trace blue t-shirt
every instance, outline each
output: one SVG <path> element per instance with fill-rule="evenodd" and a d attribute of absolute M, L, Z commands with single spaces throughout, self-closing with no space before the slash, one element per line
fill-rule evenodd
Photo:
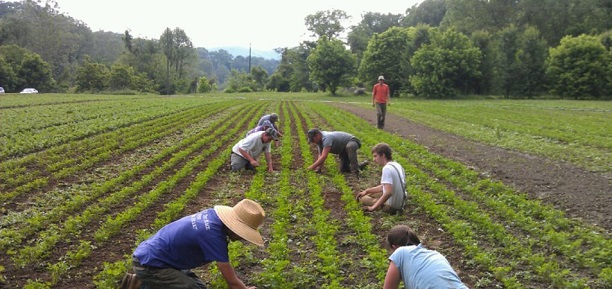
<path fill-rule="evenodd" d="M 404 284 L 407 289 L 437 289 L 441 288 L 448 289 L 469 289 L 463 284 L 458 276 L 444 256 L 437 251 L 429 250 L 420 244 L 417 246 L 402 246 L 396 249 L 389 259 L 395 263 L 401 274 Z"/>
<path fill-rule="evenodd" d="M 133 255 L 139 260 L 142 265 L 164 268 L 169 267 L 182 270 L 195 268 L 214 261 L 223 262 L 229 262 L 227 236 L 222 230 L 223 224 L 213 209 L 208 209 L 198 213 L 184 217 L 165 226 L 154 235 L 139 245 L 136 249 Z"/>

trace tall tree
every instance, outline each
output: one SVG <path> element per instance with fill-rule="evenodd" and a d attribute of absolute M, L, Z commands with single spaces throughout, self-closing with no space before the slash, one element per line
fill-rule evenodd
<path fill-rule="evenodd" d="M 341 10 L 334 9 L 334 10 L 319 11 L 314 14 L 307 15 L 305 18 L 305 23 L 307 30 L 312 32 L 314 37 L 320 38 L 325 35 L 329 39 L 338 38 L 345 30 L 344 23 L 351 18 L 347 13 Z"/>
<path fill-rule="evenodd" d="M 368 12 L 362 15 L 362 19 L 359 24 L 351 27 L 351 30 L 348 34 L 347 42 L 350 47 L 352 52 L 357 55 L 358 60 L 362 59 L 363 54 L 367 48 L 368 43 L 374 33 L 382 33 L 393 27 L 397 27 L 401 25 L 403 14 L 383 14 L 376 12 Z"/>
<path fill-rule="evenodd" d="M 328 39 L 325 35 L 319 39 L 316 47 L 307 59 L 308 65 L 311 71 L 311 77 L 320 87 L 325 88 L 330 91 L 332 95 L 336 95 L 336 92 L 339 86 L 349 83 L 349 80 L 355 68 L 356 60 L 353 54 L 344 47 L 342 41 L 335 39 Z"/>
<path fill-rule="evenodd" d="M 369 42 L 358 70 L 359 79 L 365 83 L 374 84 L 379 75 L 384 75 L 385 81 L 389 86 L 392 95 L 399 96 L 400 90 L 408 85 L 409 65 L 408 67 L 412 42 L 407 28 L 393 27 L 380 34 L 375 34 Z"/>
<path fill-rule="evenodd" d="M 478 69 L 482 56 L 480 50 L 472 44 L 466 36 L 453 30 L 449 30 L 442 32 L 434 29 L 431 34 L 431 44 L 422 46 L 414 55 L 412 59 L 412 65 L 414 70 L 414 74 L 410 76 L 410 81 L 418 95 L 433 98 L 437 98 L 454 97 L 461 92 L 468 94 L 471 86 L 480 74 Z"/>
<path fill-rule="evenodd" d="M 425 24 L 430 26 L 435 27 L 439 26 L 443 19 L 446 13 L 446 0 L 425 0 L 419 4 L 412 7 L 407 10 L 407 14 L 402 20 L 402 26 L 407 27 L 415 26 L 419 24 Z"/>
<path fill-rule="evenodd" d="M 550 81 L 552 92 L 561 96 L 577 99 L 592 98 L 600 98 L 607 90 L 607 83 L 610 73 L 609 66 L 610 58 L 610 54 L 605 48 L 597 36 L 582 35 L 577 37 L 567 36 L 562 39 L 560 45 L 550 49 L 550 54 L 547 60 L 547 75 Z"/>

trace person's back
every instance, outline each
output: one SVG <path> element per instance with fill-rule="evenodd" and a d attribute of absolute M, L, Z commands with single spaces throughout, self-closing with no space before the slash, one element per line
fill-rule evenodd
<path fill-rule="evenodd" d="M 322 141 L 320 147 L 321 149 L 325 147 L 330 146 L 330 153 L 337 154 L 342 153 L 345 149 L 348 142 L 352 140 L 356 140 L 356 138 L 351 134 L 345 132 L 337 131 L 322 131 Z"/>
<path fill-rule="evenodd" d="M 427 249 L 421 244 L 417 245 L 405 246 L 398 247 L 395 251 L 389 258 L 397 266 L 401 273 L 402 278 L 407 289 L 435 289 L 440 288 L 451 289 L 467 289 L 455 272 L 445 257 L 438 252 Z"/>

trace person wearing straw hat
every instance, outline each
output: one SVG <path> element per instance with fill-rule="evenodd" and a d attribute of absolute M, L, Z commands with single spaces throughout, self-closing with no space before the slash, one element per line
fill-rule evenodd
<path fill-rule="evenodd" d="M 135 250 L 133 254 L 133 268 L 136 275 L 128 273 L 129 277 L 124 277 L 122 288 L 143 288 L 160 289 L 185 288 L 206 289 L 205 283 L 190 270 L 214 261 L 230 289 L 243 288 L 253 289 L 257 287 L 247 287 L 237 276 L 229 260 L 228 245 L 229 241 L 245 240 L 258 246 L 264 247 L 263 239 L 258 229 L 264 221 L 265 213 L 262 207 L 255 201 L 248 199 L 243 199 L 233 207 L 225 206 L 216 206 L 182 218 L 165 226 L 148 239 L 142 242 Z M 142 282 L 142 287 L 133 287 L 140 285 L 138 281 Z"/>
<path fill-rule="evenodd" d="M 390 262 L 387 271 L 384 283 L 384 289 L 398 289 L 400 281 L 403 281 L 405 288 L 410 289 L 440 288 L 459 289 L 469 289 L 460 279 L 448 261 L 443 255 L 436 251 L 428 249 L 423 245 L 417 235 L 407 225 L 396 225 L 388 232 L 386 240 L 386 244 L 388 248 L 392 253 L 389 258 Z"/>

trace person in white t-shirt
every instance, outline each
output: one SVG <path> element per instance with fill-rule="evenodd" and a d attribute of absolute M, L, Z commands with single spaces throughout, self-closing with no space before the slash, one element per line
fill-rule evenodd
<path fill-rule="evenodd" d="M 231 168 L 232 171 L 237 171 L 243 168 L 249 170 L 253 170 L 260 165 L 257 159 L 264 152 L 268 167 L 268 171 L 273 172 L 270 143 L 273 140 L 278 140 L 278 133 L 274 128 L 269 128 L 265 131 L 261 131 L 253 133 L 244 138 L 234 145 L 230 158 Z"/>
<path fill-rule="evenodd" d="M 357 198 L 364 206 L 364 210 L 369 211 L 374 211 L 380 209 L 387 213 L 394 214 L 402 210 L 406 196 L 406 191 L 405 187 L 406 181 L 404 169 L 401 165 L 393 160 L 392 155 L 392 151 L 389 145 L 385 143 L 379 143 L 372 148 L 373 161 L 377 164 L 383 166 L 380 185 L 366 189 L 358 194 Z"/>

